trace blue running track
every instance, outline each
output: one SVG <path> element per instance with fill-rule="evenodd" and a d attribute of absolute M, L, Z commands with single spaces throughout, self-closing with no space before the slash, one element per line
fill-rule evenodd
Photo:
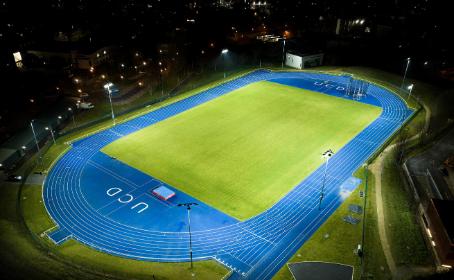
<path fill-rule="evenodd" d="M 126 135 L 156 123 L 254 82 L 265 80 L 316 91 L 343 98 L 349 98 L 344 95 L 349 77 L 301 72 L 274 72 L 259 70 L 166 106 L 73 143 L 72 148 L 58 160 L 46 178 L 43 193 L 46 208 L 58 227 L 58 231 L 48 234 L 58 244 L 70 238 L 109 254 L 142 260 L 168 262 L 189 261 L 188 247 L 189 243 L 185 210 L 175 205 L 180 202 L 195 201 L 200 203 L 200 207 L 194 207 L 191 213 L 191 224 L 194 230 L 192 236 L 194 260 L 216 259 L 234 271 L 230 279 L 270 279 L 296 251 L 338 207 L 346 197 L 345 186 L 350 184 L 352 174 L 388 140 L 413 113 L 402 99 L 387 90 L 371 84 L 364 99 L 359 101 L 382 107 L 382 114 L 332 157 L 327 171 L 326 192 L 322 209 L 318 209 L 321 179 L 323 175 L 324 165 L 318 168 L 271 208 L 248 220 L 241 222 L 154 178 L 105 155 L 100 150 L 110 143 Z M 151 194 L 152 189 L 163 185 L 176 192 L 176 196 L 164 203 Z"/>

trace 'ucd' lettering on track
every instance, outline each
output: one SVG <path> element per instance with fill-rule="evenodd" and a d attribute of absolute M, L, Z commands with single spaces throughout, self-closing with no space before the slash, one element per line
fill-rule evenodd
<path fill-rule="evenodd" d="M 127 193 L 123 195 L 119 197 L 118 197 L 117 201 L 124 204 L 128 204 L 134 200 L 134 196 L 128 193 Z M 121 188 L 116 187 L 112 187 L 106 191 L 106 194 L 111 197 L 113 197 L 119 194 L 123 191 Z M 140 209 L 136 212 L 139 213 L 139 214 L 146 210 L 149 207 L 147 203 L 143 202 L 139 202 L 132 206 L 130 209 L 134 209 L 138 207 L 140 207 Z"/>
<path fill-rule="evenodd" d="M 339 91 L 345 91 L 345 87 L 333 85 L 333 84 L 329 82 L 331 81 L 320 81 L 322 82 L 317 81 L 313 83 L 315 84 L 313 85 L 319 86 L 323 86 L 327 88 L 334 88 Z"/>

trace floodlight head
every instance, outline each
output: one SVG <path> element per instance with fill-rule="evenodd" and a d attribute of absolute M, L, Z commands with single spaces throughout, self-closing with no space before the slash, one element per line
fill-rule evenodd
<path fill-rule="evenodd" d="M 24 150 L 26 149 L 26 146 L 24 146 L 20 147 Z"/>
<path fill-rule="evenodd" d="M 45 127 L 45 130 L 49 130 L 49 127 Z"/>
<path fill-rule="evenodd" d="M 407 87 L 408 90 L 412 90 L 414 86 L 415 85 L 411 84 Z"/>
<path fill-rule="evenodd" d="M 113 83 L 109 82 L 110 83 L 106 83 L 104 86 L 105 89 L 109 89 L 112 85 L 113 87 Z"/>
<path fill-rule="evenodd" d="M 230 51 L 227 49 L 223 49 L 221 53 L 224 54 L 228 53 Z"/>
<path fill-rule="evenodd" d="M 412 59 L 409 57 L 408 56 L 407 61 L 410 61 Z"/>
<path fill-rule="evenodd" d="M 58 119 L 62 119 L 62 116 L 58 116 Z"/>
<path fill-rule="evenodd" d="M 326 151 L 322 154 L 322 156 L 323 158 L 328 159 L 334 155 L 334 152 L 330 149 Z"/>

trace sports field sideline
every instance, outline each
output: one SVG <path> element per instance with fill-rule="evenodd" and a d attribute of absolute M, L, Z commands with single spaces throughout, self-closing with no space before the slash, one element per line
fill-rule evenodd
<path fill-rule="evenodd" d="M 382 108 L 328 95 L 272 82 L 263 81 L 254 83 L 156 124 L 143 129 L 121 138 L 105 147 L 102 151 L 125 163 L 159 179 L 235 218 L 243 220 L 265 211 L 319 166 L 322 162 L 321 153 L 329 148 L 338 150 L 380 115 Z"/>

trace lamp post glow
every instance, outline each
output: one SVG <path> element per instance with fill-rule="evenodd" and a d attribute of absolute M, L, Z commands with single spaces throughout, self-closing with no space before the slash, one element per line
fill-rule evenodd
<path fill-rule="evenodd" d="M 187 211 L 188 223 L 189 243 L 190 259 L 191 271 L 193 268 L 193 259 L 192 242 L 191 225 L 190 214 L 191 206 L 195 206 L 199 204 L 196 203 L 184 203 L 176 205 L 180 207 L 182 206 L 186 207 Z"/>
<path fill-rule="evenodd" d="M 224 76 L 223 74 L 225 80 L 226 77 L 226 70 L 225 59 L 225 55 L 230 51 L 227 49 L 223 49 L 221 52 L 223 60 Z"/>
<path fill-rule="evenodd" d="M 50 131 L 50 133 L 52 137 L 54 144 L 56 144 L 56 142 L 53 131 L 51 128 L 47 127 L 45 127 L 45 131 L 46 130 Z"/>
<path fill-rule="evenodd" d="M 107 88 L 109 99 L 111 110 L 111 116 L 113 121 L 113 125 L 116 125 L 114 112 L 112 103 L 111 92 L 110 88 L 114 85 L 113 84 L 109 82 L 110 83 L 105 84 L 104 87 L 106 90 Z"/>
<path fill-rule="evenodd" d="M 411 58 L 409 56 L 406 60 L 407 62 L 403 78 L 401 86 L 402 89 L 404 87 L 405 79 L 406 79 L 407 73 L 409 66 Z"/>
<path fill-rule="evenodd" d="M 34 120 L 31 120 L 30 124 L 31 126 L 32 131 L 34 138 L 35 143 L 37 148 L 38 153 L 40 150 L 36 135 L 33 124 Z"/>
<path fill-rule="evenodd" d="M 334 154 L 334 152 L 330 149 L 328 150 L 322 154 L 322 157 L 326 160 L 325 164 L 325 168 L 323 178 L 322 186 L 320 195 L 319 206 L 319 210 L 321 210 L 321 204 L 324 197 L 325 187 L 327 171 L 329 160 Z"/>

